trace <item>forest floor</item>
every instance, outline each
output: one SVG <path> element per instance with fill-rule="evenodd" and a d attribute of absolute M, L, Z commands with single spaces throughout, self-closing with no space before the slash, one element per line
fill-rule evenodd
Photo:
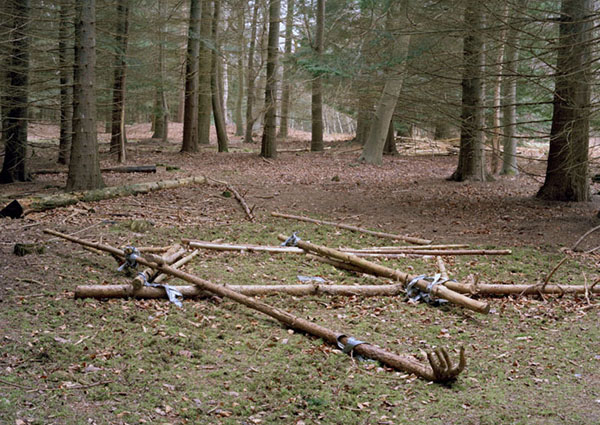
<path fill-rule="evenodd" d="M 158 164 L 157 174 L 103 174 L 107 186 L 201 175 L 228 182 L 242 193 L 258 218 L 250 223 L 234 198 L 224 196 L 225 187 L 215 184 L 191 186 L 29 214 L 22 220 L 0 219 L 0 422 L 16 424 L 210 423 L 237 424 L 313 423 L 384 424 L 411 423 L 436 424 L 595 424 L 600 423 L 600 306 L 594 297 L 572 296 L 489 298 L 491 313 L 486 316 L 449 306 L 436 308 L 390 297 L 262 296 L 262 301 L 398 353 L 412 354 L 423 361 L 425 352 L 439 346 L 466 347 L 468 366 L 452 386 L 441 386 L 367 362 L 357 362 L 319 340 L 287 329 L 270 319 L 224 298 L 184 301 L 182 310 L 163 300 L 73 300 L 75 285 L 126 282 L 112 259 L 42 234 L 45 227 L 113 245 L 168 245 L 185 238 L 229 242 L 275 244 L 277 234 L 295 231 L 304 239 L 334 247 L 391 245 L 390 241 L 338 229 L 274 218 L 269 213 L 275 211 L 347 223 L 377 230 L 432 239 L 437 243 L 469 243 L 472 247 L 513 249 L 512 256 L 444 256 L 451 277 L 461 280 L 533 284 L 541 282 L 565 255 L 569 259 L 552 275 L 551 284 L 590 284 L 600 278 L 598 253 L 573 253 L 569 249 L 583 233 L 600 223 L 599 185 L 593 185 L 593 202 L 579 204 L 542 202 L 533 198 L 544 178 L 544 150 L 533 143 L 519 149 L 522 174 L 483 183 L 458 183 L 445 180 L 456 167 L 457 156 L 423 154 L 432 144 L 398 144 L 401 155 L 385 158 L 382 167 L 356 163 L 360 150 L 340 135 L 328 139 L 323 153 L 296 151 L 309 145 L 305 134 L 294 131 L 274 161 L 258 157 L 259 144 L 244 144 L 232 136 L 231 153 L 216 153 L 214 141 L 196 154 L 179 154 L 180 129 L 173 125 L 170 144 L 149 139 L 149 125 L 129 128 L 128 165 Z M 374 283 L 373 277 L 345 272 L 300 257 L 251 253 L 239 254 L 204 251 L 185 270 L 220 284 L 294 284 L 300 275 L 318 276 L 336 284 Z M 34 126 L 31 170 L 56 169 L 56 127 Z M 61 191 L 67 174 L 39 174 L 34 182 L 0 187 L 2 207 L 10 198 Z M 401 258 L 382 262 L 405 272 L 435 274 L 435 258 Z M 15 242 L 44 242 L 45 252 L 19 257 L 12 253 Z M 600 246 L 600 232 L 590 235 L 581 246 L 586 250 Z M 101 143 L 102 165 L 114 166 Z"/>

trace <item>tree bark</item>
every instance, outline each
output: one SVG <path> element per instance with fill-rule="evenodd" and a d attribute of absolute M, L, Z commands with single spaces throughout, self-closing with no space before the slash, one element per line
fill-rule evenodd
<path fill-rule="evenodd" d="M 72 92 L 73 80 L 73 66 L 69 59 L 69 50 L 72 50 L 72 46 L 68 46 L 69 42 L 73 37 L 73 34 L 69 32 L 70 17 L 68 4 L 68 0 L 62 0 L 60 7 L 59 38 L 59 54 L 60 108 L 60 126 L 58 164 L 67 164 L 70 153 L 73 129 L 72 125 L 73 113 L 73 96 Z"/>
<path fill-rule="evenodd" d="M 396 146 L 396 142 L 394 125 L 394 121 L 391 119 L 383 151 L 383 155 L 397 155 L 398 153 Z"/>
<path fill-rule="evenodd" d="M 516 115 L 517 91 L 518 63 L 518 55 L 519 33 L 517 19 L 517 10 L 514 5 L 510 10 L 509 26 L 506 37 L 505 58 L 505 75 L 502 79 L 502 83 L 503 99 L 502 103 L 503 117 L 503 129 L 504 133 L 503 142 L 503 158 L 501 174 L 506 175 L 518 175 L 516 149 L 517 145 L 516 132 L 516 125 L 517 119 Z"/>
<path fill-rule="evenodd" d="M 355 138 L 355 142 L 364 147 L 369 133 L 373 110 L 367 96 L 359 97 L 359 108 L 357 116 L 357 124 Z"/>
<path fill-rule="evenodd" d="M 167 100 L 165 87 L 166 75 L 165 39 L 167 14 L 167 7 L 166 0 L 158 0 L 158 6 L 159 12 L 158 17 L 159 21 L 158 38 L 158 54 L 159 80 L 157 85 L 155 94 L 154 123 L 154 131 L 152 138 L 160 139 L 165 143 L 168 138 L 168 132 L 169 110 Z"/>
<path fill-rule="evenodd" d="M 29 52 L 29 35 L 28 31 L 30 16 L 30 0 L 14 1 L 11 8 L 12 18 L 12 24 L 10 32 L 10 56 L 7 61 L 7 79 L 8 87 L 5 91 L 3 110 L 4 115 L 2 129 L 5 149 L 3 166 L 0 172 L 0 184 L 22 181 L 27 181 L 31 179 L 27 169 L 26 154 L 27 150 L 28 116 L 29 68 L 30 57 Z"/>
<path fill-rule="evenodd" d="M 214 4 L 212 28 L 212 37 L 214 48 L 212 52 L 211 73 L 211 81 L 212 105 L 213 113 L 217 135 L 218 149 L 219 152 L 228 152 L 228 139 L 221 94 L 220 73 L 221 63 L 219 39 L 219 25 L 221 9 L 221 0 L 214 0 Z"/>
<path fill-rule="evenodd" d="M 66 187 L 66 191 L 99 189 L 104 186 L 100 171 L 96 124 L 96 112 L 95 77 L 96 55 L 95 0 L 82 0 L 77 3 L 76 31 L 75 72 L 73 127 L 74 131 L 69 166 L 69 170 Z"/>
<path fill-rule="evenodd" d="M 322 93 L 323 89 L 321 72 L 320 71 L 313 75 L 312 82 L 311 117 L 311 151 L 316 152 L 323 151 L 324 146 L 323 141 L 323 106 Z M 325 0 L 317 0 L 316 13 L 316 25 L 314 45 L 315 56 L 315 60 L 320 63 L 322 59 L 324 47 L 324 36 Z"/>
<path fill-rule="evenodd" d="M 507 28 L 505 27 L 500 30 L 496 57 L 493 65 L 495 69 L 495 73 L 493 91 L 493 106 L 492 111 L 493 117 L 491 146 L 492 148 L 492 154 L 490 167 L 492 175 L 497 174 L 500 168 L 500 143 L 501 135 L 502 103 L 503 99 L 502 92 L 502 83 L 503 79 L 502 70 L 502 62 L 506 44 Z M 507 21 L 510 8 L 509 2 L 504 5 L 502 17 L 503 21 Z M 516 30 L 516 27 L 510 26 L 511 30 Z"/>
<path fill-rule="evenodd" d="M 244 86 L 244 63 L 245 41 L 244 35 L 245 33 L 245 18 L 244 14 L 246 1 L 240 0 L 237 13 L 238 49 L 239 49 L 237 63 L 237 86 L 234 116 L 236 131 L 235 136 L 243 136 L 244 132 L 243 118 L 242 107 L 243 109 Z"/>
<path fill-rule="evenodd" d="M 404 34 L 397 37 L 393 42 L 392 52 L 396 60 L 397 64 L 386 78 L 384 87 L 377 105 L 373 121 L 370 126 L 369 133 L 361 156 L 358 160 L 371 164 L 381 164 L 382 160 L 383 150 L 389 128 L 403 84 L 407 58 L 410 41 L 410 35 Z M 391 33 L 394 26 L 392 21 L 395 14 L 396 21 L 403 24 L 402 27 L 406 25 L 405 18 L 407 14 L 407 1 L 404 0 L 399 3 L 397 11 L 390 6 L 386 22 L 386 30 Z"/>
<path fill-rule="evenodd" d="M 116 52 L 114 74 L 111 135 L 110 153 L 117 156 L 117 161 L 123 164 L 126 160 L 125 110 L 126 73 L 127 65 L 125 60 L 128 42 L 129 14 L 129 0 L 119 0 L 117 6 L 117 20 L 115 42 L 117 51 Z"/>
<path fill-rule="evenodd" d="M 280 17 L 280 0 L 269 0 L 269 19 L 268 52 L 266 74 L 265 101 L 265 121 L 262 139 L 261 156 L 267 158 L 274 158 L 277 156 L 276 145 L 276 116 L 277 104 L 276 100 L 277 90 L 277 71 Z"/>
<path fill-rule="evenodd" d="M 466 34 L 464 39 L 463 56 L 462 96 L 461 135 L 458 167 L 449 179 L 455 181 L 463 181 L 467 180 L 482 181 L 487 180 L 484 156 L 484 145 L 483 140 L 484 136 L 482 124 L 484 118 L 483 111 L 484 104 L 483 79 L 484 51 L 482 31 L 483 23 L 483 11 L 481 3 L 476 0 L 469 0 L 465 10 L 465 19 Z"/>
<path fill-rule="evenodd" d="M 561 9 L 561 19 L 559 29 L 558 54 L 556 70 L 554 104 L 550 140 L 550 144 L 545 181 L 536 196 L 546 200 L 582 202 L 590 200 L 588 168 L 590 97 L 591 69 L 591 48 L 593 25 L 592 5 L 591 0 L 562 0 Z"/>
<path fill-rule="evenodd" d="M 213 0 L 203 0 L 202 8 L 200 36 L 201 38 L 199 76 L 199 89 L 198 128 L 198 142 L 202 145 L 210 145 L 211 118 L 212 114 L 212 102 L 211 73 L 213 56 L 211 47 L 209 41 L 212 37 L 213 10 L 212 6 Z"/>
<path fill-rule="evenodd" d="M 287 139 L 289 123 L 288 117 L 290 112 L 290 99 L 291 85 L 290 81 L 291 77 L 291 65 L 286 62 L 284 65 L 282 80 L 282 96 L 281 101 L 280 124 L 278 136 L 283 139 Z M 285 41 L 284 48 L 285 60 L 288 61 L 291 59 L 292 47 L 294 7 L 294 0 L 287 0 Z"/>
<path fill-rule="evenodd" d="M 191 0 L 186 62 L 185 98 L 183 136 L 181 152 L 198 152 L 198 97 L 199 75 L 200 24 L 201 11 L 202 7 L 201 0 Z"/>
<path fill-rule="evenodd" d="M 251 35 L 248 56 L 247 79 L 247 94 L 246 117 L 246 126 L 244 138 L 244 143 L 253 143 L 252 134 L 254 124 L 256 119 L 253 114 L 253 108 L 255 100 L 255 83 L 258 72 L 254 68 L 254 60 L 257 32 L 258 13 L 259 5 L 259 1 L 255 0 L 254 5 L 251 24 Z"/>

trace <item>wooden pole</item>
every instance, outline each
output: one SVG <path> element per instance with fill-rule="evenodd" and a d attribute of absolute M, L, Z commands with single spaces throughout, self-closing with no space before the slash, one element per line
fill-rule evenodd
<path fill-rule="evenodd" d="M 189 247 L 225 251 L 237 251 L 260 252 L 283 253 L 289 253 L 304 254 L 305 252 L 303 249 L 294 247 L 272 246 L 256 245 L 243 244 L 245 245 L 235 244 L 225 244 L 191 240 L 187 239 L 182 239 L 182 243 L 189 245 Z"/>
<path fill-rule="evenodd" d="M 454 256 L 459 255 L 508 255 L 512 254 L 512 251 L 507 249 L 500 250 L 470 249 L 456 249 L 438 250 L 416 249 L 397 249 L 392 251 L 382 252 L 371 252 L 359 250 L 345 249 L 340 249 L 341 252 L 351 253 L 359 257 L 370 257 L 393 258 L 401 258 L 406 255 L 416 255 L 423 256 L 427 255 L 431 256 L 446 255 L 450 255 Z"/>
<path fill-rule="evenodd" d="M 312 335 L 321 338 L 331 344 L 337 345 L 338 343 L 345 347 L 353 345 L 354 340 L 343 333 L 334 331 L 305 319 L 295 316 L 288 312 L 259 301 L 239 293 L 224 286 L 215 284 L 195 276 L 165 265 L 160 257 L 151 256 L 158 262 L 152 262 L 140 257 L 137 261 L 142 265 L 155 268 L 165 274 L 171 275 L 194 284 L 199 288 L 210 292 L 219 296 L 228 298 L 274 318 L 289 327 Z M 426 380 L 443 383 L 455 380 L 465 367 L 466 363 L 464 353 L 464 347 L 460 349 L 458 364 L 453 364 L 450 360 L 448 353 L 443 349 L 439 349 L 432 353 L 428 353 L 429 365 L 423 364 L 411 356 L 394 354 L 379 347 L 368 343 L 360 343 L 351 349 L 351 353 L 376 360 L 392 368 L 412 373 Z M 117 255 L 124 256 L 124 251 L 107 245 L 91 242 L 50 230 L 46 228 L 45 233 L 64 238 L 73 242 Z"/>
<path fill-rule="evenodd" d="M 250 296 L 281 294 L 296 296 L 319 295 L 346 296 L 401 296 L 405 294 L 404 288 L 402 284 L 386 285 L 338 285 L 316 284 L 299 284 L 295 285 L 227 285 L 228 288 L 245 295 Z M 76 287 L 75 298 L 125 298 L 129 297 L 142 298 L 166 298 L 166 292 L 161 288 L 143 287 L 132 294 L 127 285 L 80 285 Z M 172 287 L 180 291 L 185 298 L 205 297 L 212 294 L 192 285 Z"/>
<path fill-rule="evenodd" d="M 374 263 L 351 254 L 342 252 L 334 249 L 310 243 L 302 240 L 297 240 L 297 246 L 305 250 L 346 262 L 350 263 L 359 267 L 370 273 L 390 278 L 396 281 L 402 282 L 405 285 L 416 278 L 416 275 L 412 275 Z M 481 313 L 488 314 L 490 308 L 488 304 L 477 300 L 472 299 L 454 291 L 447 287 L 442 285 L 435 285 L 431 290 L 432 296 L 445 299 L 453 303 Z M 421 279 L 416 282 L 415 286 L 424 291 L 428 291 L 429 282 Z M 288 239 L 285 235 L 280 234 L 278 237 L 282 241 Z"/>
<path fill-rule="evenodd" d="M 400 240 L 419 245 L 427 245 L 433 241 L 409 236 L 399 235 L 374 231 L 359 227 L 349 225 L 342 223 L 338 223 L 313 219 L 308 217 L 285 214 L 275 212 L 271 212 L 271 216 L 313 223 L 321 225 L 329 225 L 353 231 L 373 235 L 379 237 Z"/>
<path fill-rule="evenodd" d="M 433 250 L 421 249 L 414 249 L 410 248 L 406 249 L 397 248 L 391 249 L 364 249 L 340 248 L 339 251 L 353 254 L 359 257 L 402 258 L 405 254 L 412 255 L 507 255 L 511 254 L 511 250 L 470 250 L 448 249 Z M 216 243 L 186 239 L 182 239 L 182 242 L 192 247 L 197 248 L 216 250 L 229 251 L 265 252 L 278 253 L 290 253 L 301 254 L 307 252 L 301 248 L 291 247 L 274 246 L 243 244 L 230 244 Z"/>

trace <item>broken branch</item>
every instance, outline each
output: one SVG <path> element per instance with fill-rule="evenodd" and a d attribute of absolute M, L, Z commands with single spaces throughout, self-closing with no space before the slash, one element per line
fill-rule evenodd
<path fill-rule="evenodd" d="M 253 209 L 254 208 L 250 209 L 245 200 L 243 196 L 232 186 L 228 183 L 224 181 L 217 180 L 213 178 L 206 178 L 209 180 L 223 185 L 233 194 L 235 198 L 240 204 L 244 210 L 247 216 L 250 221 L 254 221 L 255 217 L 253 213 Z"/>

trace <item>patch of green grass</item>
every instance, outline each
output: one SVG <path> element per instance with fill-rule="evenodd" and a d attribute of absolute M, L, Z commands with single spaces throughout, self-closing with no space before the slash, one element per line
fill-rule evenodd
<path fill-rule="evenodd" d="M 2 329 L 0 409 L 7 424 L 22 420 L 34 423 L 132 423 L 281 424 L 301 420 L 307 423 L 547 424 L 558 423 L 597 423 L 600 392 L 597 310 L 582 310 L 582 297 L 514 298 L 489 298 L 495 313 L 484 316 L 452 306 L 438 308 L 405 302 L 401 297 L 292 297 L 277 295 L 259 297 L 262 301 L 394 352 L 414 355 L 424 362 L 423 353 L 438 346 L 467 348 L 468 367 L 452 387 L 432 384 L 372 362 L 358 362 L 319 339 L 286 329 L 273 319 L 226 299 L 215 298 L 185 301 L 182 310 L 163 300 L 72 300 L 69 293 L 78 283 L 125 283 L 128 279 L 118 274 L 114 260 L 60 245 L 42 256 L 52 256 L 58 264 L 48 266 L 42 297 L 25 297 L 40 288 L 19 285 L 0 306 Z M 272 220 L 261 223 L 245 223 L 177 229 L 159 226 L 141 235 L 125 223 L 111 227 L 110 238 L 124 243 L 165 245 L 183 237 L 241 243 L 278 244 L 277 234 L 298 231 L 301 238 L 325 245 L 359 247 L 391 244 L 385 240 L 305 223 Z M 299 275 L 320 276 L 339 284 L 368 284 L 380 282 L 295 255 L 243 254 L 205 251 L 186 268 L 190 272 L 219 284 L 295 284 Z M 484 282 L 536 283 L 542 280 L 563 255 L 522 248 L 505 257 L 456 257 L 445 260 L 451 276 L 462 280 L 475 273 Z M 596 272 L 592 260 L 569 260 L 555 274 L 551 282 L 580 282 L 583 271 L 590 277 Z M 434 274 L 437 268 L 433 259 L 400 258 L 381 262 L 414 274 Z"/>

